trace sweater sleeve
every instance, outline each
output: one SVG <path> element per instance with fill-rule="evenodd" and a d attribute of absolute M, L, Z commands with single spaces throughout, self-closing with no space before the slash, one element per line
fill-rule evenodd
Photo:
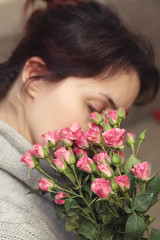
<path fill-rule="evenodd" d="M 49 203 L 52 202 L 42 196 L 38 194 L 27 194 L 30 190 L 13 176 L 2 170 L 0 170 L 0 240 L 20 240 L 51 240 L 74 239 L 71 237 L 67 237 L 67 233 L 65 234 L 63 226 L 57 223 L 56 217 L 54 214 L 53 206 Z"/>

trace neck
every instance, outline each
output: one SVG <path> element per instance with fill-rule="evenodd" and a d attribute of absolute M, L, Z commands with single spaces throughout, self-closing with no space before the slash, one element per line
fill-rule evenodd
<path fill-rule="evenodd" d="M 24 107 L 19 100 L 17 96 L 14 98 L 9 95 L 5 98 L 5 99 L 0 102 L 0 120 L 1 120 L 9 125 L 14 129 L 27 140 L 32 144 L 32 141 L 26 121 Z"/>

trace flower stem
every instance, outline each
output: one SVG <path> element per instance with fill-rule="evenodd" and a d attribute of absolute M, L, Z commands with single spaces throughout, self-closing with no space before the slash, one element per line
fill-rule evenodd
<path fill-rule="evenodd" d="M 119 176 L 121 176 L 121 174 L 120 170 L 118 166 L 116 166 Z"/>
<path fill-rule="evenodd" d="M 103 151 L 106 151 L 103 145 L 104 144 L 100 144 L 100 148 L 101 147 Z"/>
<path fill-rule="evenodd" d="M 138 153 L 141 145 L 141 142 L 139 142 L 138 148 L 136 153 L 136 157 Z"/>
<path fill-rule="evenodd" d="M 39 167 L 41 166 L 37 166 L 37 169 L 47 177 L 52 180 L 55 180 L 41 168 Z"/>
<path fill-rule="evenodd" d="M 81 189 L 79 190 L 80 194 L 80 195 L 83 200 L 89 209 L 93 218 L 94 222 L 94 223 L 97 227 L 99 230 L 99 226 L 96 219 L 93 211 L 86 199 L 84 197 L 81 191 Z"/>
<path fill-rule="evenodd" d="M 143 193 L 145 193 L 146 186 L 146 182 L 144 182 L 143 187 Z"/>
<path fill-rule="evenodd" d="M 147 226 L 147 240 L 150 240 L 149 228 Z"/>
<path fill-rule="evenodd" d="M 75 165 L 73 164 L 69 166 L 72 168 L 72 169 L 74 173 L 78 186 L 79 186 L 79 182 L 75 168 Z"/>

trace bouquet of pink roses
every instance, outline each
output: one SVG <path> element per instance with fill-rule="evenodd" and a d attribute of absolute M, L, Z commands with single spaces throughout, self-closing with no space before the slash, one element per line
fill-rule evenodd
<path fill-rule="evenodd" d="M 126 117 L 124 108 L 116 110 L 108 110 L 103 113 L 103 116 L 96 112 L 91 113 L 90 117 L 91 121 L 84 132 L 80 126 L 76 124 L 62 130 L 58 133 L 57 131 L 50 131 L 42 136 L 44 144 L 37 143 L 25 154 L 21 160 L 31 169 L 35 168 L 42 172 L 45 177 L 39 180 L 39 188 L 33 192 L 51 193 L 53 204 L 59 216 L 65 217 L 65 227 L 66 231 L 71 231 L 78 235 L 77 240 L 116 240 L 141 239 L 156 240 L 160 239 L 160 231 L 153 229 L 150 231 L 149 226 L 154 219 L 146 213 L 149 208 L 158 201 L 158 197 L 160 189 L 160 178 L 156 175 L 150 178 L 150 164 L 146 161 L 142 162 L 136 157 L 140 146 L 144 139 L 146 131 L 143 131 L 139 136 L 139 142 L 137 151 L 135 151 L 135 143 L 136 141 L 134 133 L 125 133 L 125 129 L 120 128 L 122 120 Z M 40 167 L 40 161 L 47 161 L 51 167 L 55 169 L 60 178 L 53 177 L 49 175 Z M 124 155 L 125 142 L 131 148 L 132 154 L 126 161 Z"/>

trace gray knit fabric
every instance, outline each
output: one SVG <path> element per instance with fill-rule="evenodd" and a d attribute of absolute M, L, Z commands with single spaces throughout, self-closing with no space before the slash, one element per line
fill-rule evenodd
<path fill-rule="evenodd" d="M 43 176 L 36 170 L 32 171 L 30 180 L 28 177 L 28 169 L 25 164 L 20 162 L 21 158 L 27 150 L 31 148 L 30 143 L 4 122 L 0 121 L 0 240 L 67 240 L 76 239 L 73 235 L 65 232 L 62 222 L 58 221 L 54 212 L 54 210 L 50 199 L 46 197 L 39 194 L 26 194 L 32 189 L 37 188 L 37 180 Z"/>

